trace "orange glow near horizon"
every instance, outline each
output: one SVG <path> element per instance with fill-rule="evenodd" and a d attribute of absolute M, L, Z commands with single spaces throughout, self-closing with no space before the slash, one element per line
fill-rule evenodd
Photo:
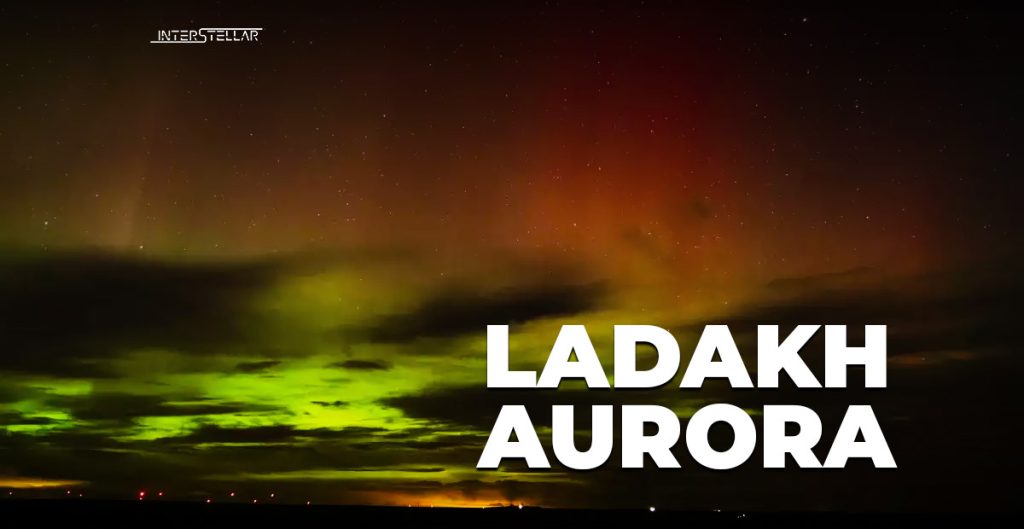
<path fill-rule="evenodd" d="M 537 505 L 533 500 L 522 498 L 511 499 L 495 490 L 491 489 L 476 491 L 471 496 L 460 490 L 443 489 L 436 491 L 420 493 L 408 492 L 370 491 L 363 495 L 364 504 L 387 506 L 454 508 L 474 508 L 505 507 L 523 505 Z"/>

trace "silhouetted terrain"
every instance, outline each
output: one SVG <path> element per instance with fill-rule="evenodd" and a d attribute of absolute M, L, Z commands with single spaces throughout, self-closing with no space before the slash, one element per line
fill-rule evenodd
<path fill-rule="evenodd" d="M 616 528 L 661 527 L 778 526 L 783 524 L 799 527 L 869 527 L 876 524 L 892 524 L 896 526 L 927 527 L 932 524 L 962 524 L 967 527 L 1014 524 L 1012 515 L 874 513 L 763 513 L 624 510 L 591 510 L 500 507 L 496 508 L 416 508 L 353 506 L 299 505 L 223 503 L 215 504 L 172 502 L 15 500 L 0 502 L 0 516 L 7 520 L 18 519 L 45 524 L 60 521 L 91 524 L 99 522 L 117 525 L 133 525 L 172 524 L 176 526 L 273 527 L 277 524 L 287 527 L 306 527 L 310 526 L 408 528 L 439 527 L 514 528 L 559 527 L 568 528 L 599 527 Z"/>

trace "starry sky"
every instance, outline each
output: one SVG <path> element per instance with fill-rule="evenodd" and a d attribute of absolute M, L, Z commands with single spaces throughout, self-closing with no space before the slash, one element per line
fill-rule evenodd
<path fill-rule="evenodd" d="M 1013 317 L 1024 289 L 1020 275 L 1020 45 L 1009 14 L 944 3 L 926 11 L 866 5 L 831 11 L 820 5 L 629 3 L 601 7 L 572 2 L 304 4 L 166 4 L 0 5 L 0 490 L 9 495 L 130 498 L 145 489 L 179 499 L 249 500 L 400 505 L 662 506 L 689 509 L 989 510 L 1011 508 L 1022 461 L 1014 439 L 1021 362 Z M 730 402 L 754 411 L 770 403 L 805 404 L 825 422 L 823 454 L 848 404 L 873 404 L 900 468 L 882 472 L 854 461 L 846 471 L 763 471 L 758 454 L 734 472 L 702 471 L 679 446 L 680 471 L 529 471 L 515 463 L 487 473 L 474 467 L 501 404 L 526 403 L 548 447 L 551 404 L 578 404 L 581 440 L 592 404 L 659 403 L 684 417 L 711 402 Z M 745 357 L 752 358 L 756 324 L 888 324 L 889 389 L 807 392 L 791 388 L 738 392 L 711 383 L 699 391 L 585 392 L 570 383 L 557 391 L 486 391 L 485 328 L 493 323 L 512 323 L 513 367 L 540 369 L 561 324 L 586 323 L 610 374 L 613 324 L 655 324 L 673 330 L 686 357 L 705 323 L 729 323 Z M 150 45 L 159 29 L 262 26 L 259 43 Z M 812 347 L 805 358 L 820 373 L 821 349 Z"/>

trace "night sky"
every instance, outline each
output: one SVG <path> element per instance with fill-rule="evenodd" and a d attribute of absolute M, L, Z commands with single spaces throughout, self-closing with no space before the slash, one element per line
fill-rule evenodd
<path fill-rule="evenodd" d="M 1021 49 L 1016 17 L 965 3 L 916 8 L 862 4 L 830 12 L 821 5 L 626 3 L 607 8 L 578 3 L 422 3 L 282 4 L 275 8 L 213 3 L 59 5 L 25 2 L 0 6 L 0 486 L 4 495 L 132 498 L 140 491 L 181 499 L 421 505 L 661 506 L 688 509 L 990 510 L 1016 506 L 1022 463 L 1017 435 L 1022 367 L 1016 317 L 1021 295 Z M 526 404 L 539 424 L 549 424 L 551 404 L 577 404 L 577 425 L 585 439 L 591 404 L 649 403 L 670 406 L 682 417 L 711 402 L 730 402 L 755 412 L 770 403 L 805 404 L 823 416 L 823 455 L 848 404 L 873 404 L 900 469 L 878 470 L 859 460 L 844 470 L 763 470 L 759 452 L 734 472 L 703 471 L 678 445 L 681 470 L 616 471 L 617 452 L 602 470 L 536 472 L 512 463 L 497 471 L 476 471 L 476 462 L 501 404 Z M 888 324 L 889 388 L 836 390 L 731 390 L 719 384 L 681 392 L 677 383 L 651 391 L 489 391 L 485 388 L 486 324 L 511 323 L 513 368 L 541 369 L 561 324 L 585 323 L 610 374 L 613 324 L 654 324 L 673 330 L 686 360 L 704 324 L 730 323 L 744 356 L 753 360 L 756 324 Z M 150 45 L 159 29 L 262 26 L 259 43 Z M 804 355 L 820 375 L 822 350 L 817 342 Z"/>

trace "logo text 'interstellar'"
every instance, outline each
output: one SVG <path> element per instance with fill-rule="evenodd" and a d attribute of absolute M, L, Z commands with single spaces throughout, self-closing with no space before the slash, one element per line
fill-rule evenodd
<path fill-rule="evenodd" d="M 170 44 L 174 43 L 185 44 L 202 44 L 212 42 L 258 42 L 259 34 L 263 28 L 202 28 L 198 29 L 181 29 L 157 30 L 157 39 L 149 42 L 157 44 Z"/>

